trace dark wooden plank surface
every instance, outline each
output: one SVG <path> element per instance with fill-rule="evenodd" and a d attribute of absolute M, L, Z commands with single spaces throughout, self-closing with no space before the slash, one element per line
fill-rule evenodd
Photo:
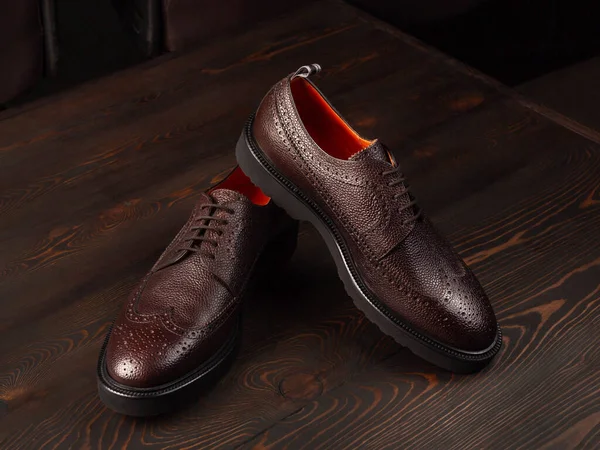
<path fill-rule="evenodd" d="M 595 130 L 600 132 L 600 114 L 598 114 L 598 106 L 600 102 L 600 57 L 596 57 L 553 72 L 518 86 L 517 90 L 526 96 L 559 112 Z"/>
<path fill-rule="evenodd" d="M 550 120 L 504 92 L 397 33 L 391 33 L 340 4 L 320 3 L 179 57 L 164 58 L 0 115 L 0 448 L 459 448 L 597 448 L 600 440 L 600 146 Z M 326 68 L 318 84 L 363 134 L 380 137 L 393 147 L 434 222 L 447 234 L 488 290 L 505 334 L 503 351 L 489 368 L 475 376 L 458 376 L 436 369 L 395 344 L 360 314 L 345 294 L 330 257 L 313 229 L 303 226 L 298 253 L 280 275 L 264 282 L 246 308 L 243 345 L 238 361 L 219 384 L 191 407 L 171 416 L 147 420 L 122 417 L 105 409 L 96 395 L 95 365 L 102 338 L 124 297 L 185 220 L 197 194 L 234 165 L 233 147 L 244 122 L 271 84 L 300 65 L 317 61 Z"/>

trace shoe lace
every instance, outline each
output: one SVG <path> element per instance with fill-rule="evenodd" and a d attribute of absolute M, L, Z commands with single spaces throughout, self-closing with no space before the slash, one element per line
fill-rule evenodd
<path fill-rule="evenodd" d="M 222 210 L 231 215 L 236 211 L 224 205 L 220 205 L 216 203 L 200 204 L 200 210 L 208 209 L 209 211 L 207 215 L 197 216 L 194 220 L 194 224 L 189 228 L 190 234 L 183 239 L 182 244 L 178 249 L 195 252 L 214 260 L 215 254 L 208 252 L 203 249 L 202 242 L 207 242 L 214 248 L 218 247 L 219 243 L 218 239 L 212 238 L 207 231 L 211 231 L 217 234 L 217 236 L 221 236 L 229 222 L 227 218 L 215 217 L 216 210 Z"/>
<path fill-rule="evenodd" d="M 422 211 L 418 204 L 417 200 L 411 191 L 411 186 L 407 183 L 405 178 L 400 169 L 400 165 L 396 164 L 393 168 L 382 172 L 382 176 L 393 176 L 392 180 L 388 182 L 388 186 L 392 187 L 402 185 L 403 189 L 398 192 L 394 195 L 394 199 L 396 200 L 407 194 L 410 200 L 408 203 L 400 207 L 399 212 L 402 212 L 409 209 L 412 213 L 411 217 L 402 221 L 402 225 L 406 225 L 416 221 L 422 215 Z"/>

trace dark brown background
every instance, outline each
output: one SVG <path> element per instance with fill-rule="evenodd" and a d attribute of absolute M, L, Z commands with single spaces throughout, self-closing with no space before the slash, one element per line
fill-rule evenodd
<path fill-rule="evenodd" d="M 342 4 L 321 3 L 304 6 L 300 11 L 178 57 L 162 58 L 54 97 L 5 111 L 0 117 L 0 448 L 354 448 L 597 448 L 600 442 L 599 349 L 600 267 L 600 134 L 524 99 Z M 233 368 L 219 384 L 189 408 L 171 416 L 147 420 L 126 418 L 106 410 L 96 395 L 95 367 L 100 344 L 121 302 L 186 219 L 198 193 L 235 165 L 233 147 L 244 122 L 271 84 L 302 64 L 320 62 L 326 70 L 318 83 L 347 118 L 366 136 L 379 136 L 394 149 L 424 207 L 477 274 L 491 298 L 505 335 L 503 350 L 489 368 L 473 376 L 454 375 L 429 365 L 381 334 L 349 301 L 322 242 L 311 228 L 303 226 L 299 250 L 287 268 L 261 287 L 247 306 L 242 351 Z"/>

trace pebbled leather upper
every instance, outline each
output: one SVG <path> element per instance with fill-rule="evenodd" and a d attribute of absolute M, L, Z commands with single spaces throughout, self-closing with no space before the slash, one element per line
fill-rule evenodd
<path fill-rule="evenodd" d="M 154 387 L 175 380 L 199 366 L 221 348 L 236 330 L 241 300 L 251 276 L 257 269 L 262 252 L 274 239 L 280 251 L 295 244 L 295 223 L 271 202 L 265 206 L 257 206 L 244 196 L 232 190 L 219 189 L 202 194 L 189 219 L 152 268 L 130 295 L 113 326 L 106 349 L 106 365 L 108 373 L 118 383 L 136 388 Z M 211 214 L 210 208 L 201 206 L 212 203 L 223 205 L 232 211 L 214 208 L 212 216 L 229 221 L 219 226 L 222 235 L 216 230 L 206 230 L 206 237 L 217 241 L 217 247 L 205 240 L 199 244 L 198 251 L 180 250 L 190 233 L 190 227 L 200 222 L 198 217 Z M 285 237 L 289 242 L 280 242 Z"/>
<path fill-rule="evenodd" d="M 255 141 L 279 172 L 293 183 L 329 217 L 342 236 L 361 279 L 385 309 L 414 329 L 446 346 L 465 351 L 481 351 L 493 345 L 497 331 L 497 325 L 492 307 L 481 286 L 467 266 L 425 216 L 413 221 L 414 210 L 401 208 L 413 200 L 409 193 L 404 192 L 405 183 L 390 185 L 400 174 L 382 174 L 395 166 L 386 147 L 377 140 L 367 147 L 346 160 L 333 157 L 320 148 L 309 134 L 296 108 L 291 87 L 291 75 L 275 85 L 264 98 L 256 113 L 252 130 Z"/>

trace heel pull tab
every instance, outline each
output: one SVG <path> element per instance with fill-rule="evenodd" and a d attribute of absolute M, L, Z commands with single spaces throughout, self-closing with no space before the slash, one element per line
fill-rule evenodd
<path fill-rule="evenodd" d="M 305 65 L 301 67 L 293 74 L 291 78 L 292 80 L 297 77 L 307 78 L 312 75 L 318 73 L 322 70 L 320 65 L 315 63 L 316 64 Z"/>

